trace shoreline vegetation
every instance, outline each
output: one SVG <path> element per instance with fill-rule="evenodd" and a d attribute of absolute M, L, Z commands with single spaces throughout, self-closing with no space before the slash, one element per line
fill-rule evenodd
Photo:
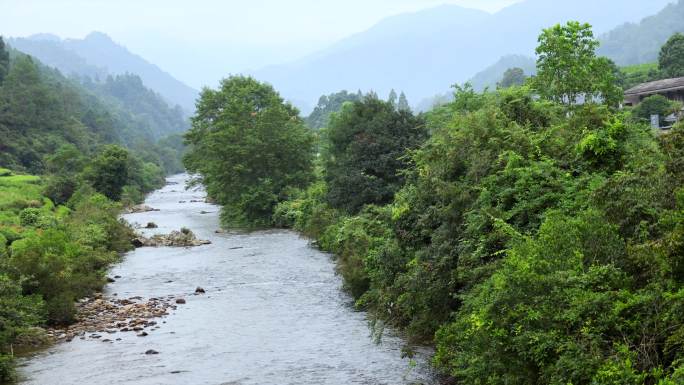
<path fill-rule="evenodd" d="M 435 345 L 434 367 L 458 382 L 477 384 L 681 384 L 684 380 L 684 248 L 684 176 L 681 165 L 684 148 L 684 127 L 681 122 L 664 135 L 657 135 L 647 122 L 651 114 L 681 110 L 681 103 L 648 99 L 639 107 L 622 109 L 624 74 L 610 60 L 595 55 L 598 44 L 589 25 L 573 22 L 545 29 L 539 37 L 537 75 L 529 79 L 519 71 L 507 71 L 510 77 L 498 89 L 477 93 L 468 84 L 454 87 L 454 101 L 417 115 L 398 103 L 394 91 L 386 101 L 373 92 L 363 95 L 344 92 L 323 98 L 314 123 L 321 129 L 307 132 L 298 112 L 269 85 L 241 75 L 224 79 L 218 89 L 203 91 L 189 134 L 185 166 L 206 186 L 210 197 L 223 207 L 221 216 L 224 227 L 257 228 L 268 226 L 292 228 L 316 240 L 317 245 L 334 255 L 347 290 L 375 321 L 399 328 L 414 342 Z M 648 73 L 648 77 L 677 74 L 683 77 L 684 57 L 667 58 L 655 70 L 650 65 L 628 71 Z M 675 35 L 662 50 L 661 58 L 680 51 L 672 47 L 682 40 Z"/>
<path fill-rule="evenodd" d="M 48 330 L 57 330 L 77 321 L 78 300 L 98 294 L 108 281 L 106 274 L 109 267 L 120 260 L 124 253 L 133 249 L 132 240 L 137 237 L 132 227 L 119 217 L 128 203 L 114 201 L 98 191 L 89 181 L 81 180 L 70 194 L 58 196 L 69 198 L 57 206 L 50 197 L 54 191 L 49 178 L 16 173 L 0 168 L 0 327 L 0 383 L 14 379 L 13 360 L 14 353 L 43 347 L 57 340 L 59 335 L 51 335 Z M 149 181 L 149 188 L 155 189 L 163 185 L 162 180 Z M 147 190 L 139 188 L 139 195 L 143 197 Z"/>
<path fill-rule="evenodd" d="M 180 171 L 180 137 L 154 138 L 153 131 L 176 118 L 156 95 L 129 78 L 111 79 L 97 92 L 88 89 L 77 80 L 66 77 L 26 55 L 7 49 L 0 37 L 0 191 L 0 384 L 14 380 L 13 353 L 23 348 L 50 342 L 44 328 L 71 324 L 75 321 L 77 301 L 100 290 L 106 282 L 105 272 L 125 252 L 133 248 L 131 241 L 135 236 L 132 228 L 118 218 L 123 208 L 142 201 L 145 194 L 164 185 L 166 174 Z M 115 101 L 117 96 L 136 100 Z M 126 105 L 136 105 L 137 111 L 128 110 Z M 117 93 L 107 96 L 106 92 L 116 89 Z"/>
<path fill-rule="evenodd" d="M 571 22 L 541 31 L 536 77 L 511 68 L 496 90 L 477 92 L 468 84 L 454 86 L 454 99 L 423 114 L 413 114 L 404 95 L 393 91 L 385 101 L 375 93 L 338 93 L 325 97 L 307 121 L 269 85 L 246 76 L 232 76 L 202 93 L 183 147 L 181 136 L 154 137 L 156 119 L 141 121 L 148 111 L 128 111 L 125 106 L 159 106 L 157 98 L 129 75 L 88 89 L 16 51 L 9 52 L 0 38 L 0 138 L 0 195 L 0 382 L 12 381 L 14 348 L 48 343 L 46 330 L 75 323 L 77 307 L 110 309 L 116 319 L 119 305 L 98 301 L 94 294 L 106 284 L 106 269 L 133 247 L 134 230 L 118 216 L 164 183 L 164 175 L 181 170 L 180 160 L 206 189 L 210 200 L 220 205 L 223 227 L 249 229 L 271 227 L 292 228 L 315 240 L 320 248 L 335 255 L 338 270 L 358 309 L 366 310 L 374 324 L 395 326 L 409 337 L 405 355 L 412 356 L 412 342 L 435 346 L 434 367 L 455 381 L 472 384 L 636 384 L 672 385 L 684 383 L 684 125 L 680 122 L 665 135 L 656 135 L 649 125 L 651 114 L 667 115 L 683 107 L 663 97 L 651 97 L 635 108 L 621 108 L 625 84 L 665 76 L 684 76 L 684 35 L 674 35 L 663 48 L 659 64 L 620 70 L 612 61 L 595 55 L 598 44 L 589 25 Z M 167 237 L 137 239 L 141 245 L 202 244 L 191 232 L 182 230 Z M 111 103 L 110 87 L 143 98 Z M 148 305 L 163 314 L 169 299 Z M 131 327 L 154 327 L 153 321 L 142 321 Z M 162 120 L 176 116 L 168 111 L 157 116 Z"/>

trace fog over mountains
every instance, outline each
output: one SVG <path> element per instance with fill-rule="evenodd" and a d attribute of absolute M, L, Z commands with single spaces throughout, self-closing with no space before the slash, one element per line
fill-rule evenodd
<path fill-rule="evenodd" d="M 252 72 L 259 79 L 269 81 L 285 96 L 305 110 L 321 95 L 342 89 L 372 89 L 385 96 L 392 88 L 404 90 L 413 104 L 444 90 L 445 85 L 466 81 L 480 71 L 498 61 L 502 56 L 515 54 L 533 56 L 540 29 L 570 20 L 578 20 L 591 23 L 596 33 L 601 34 L 627 22 L 636 22 L 649 15 L 656 14 L 672 0 L 578 0 L 570 2 L 561 2 L 545 0 L 526 0 L 493 14 L 452 5 L 446 5 L 411 14 L 406 14 L 386 19 L 367 31 L 350 37 L 324 50 L 287 65 L 275 66 Z"/>
<path fill-rule="evenodd" d="M 130 73 L 140 76 L 146 86 L 162 95 L 172 105 L 178 105 L 187 113 L 194 111 L 194 104 L 199 92 L 186 85 L 158 67 L 113 41 L 110 37 L 103 33 L 94 32 L 82 39 L 62 39 L 57 36 L 49 34 L 39 34 L 24 38 L 13 38 L 9 40 L 9 44 L 20 51 L 36 57 L 45 64 L 56 68 L 66 75 L 88 76 L 94 79 L 103 79 L 109 74 L 113 75 Z"/>
<path fill-rule="evenodd" d="M 324 49 L 287 64 L 271 66 L 247 72 L 260 80 L 270 82 L 287 99 L 295 103 L 306 115 L 320 96 L 341 90 L 373 90 L 384 97 L 391 89 L 404 90 L 413 106 L 426 99 L 448 91 L 448 85 L 472 80 L 477 89 L 495 85 L 505 69 L 518 65 L 530 73 L 534 70 L 534 50 L 541 29 L 570 20 L 589 22 L 606 43 L 601 53 L 613 58 L 621 65 L 653 60 L 656 48 L 675 30 L 684 29 L 684 0 L 576 0 L 568 3 L 547 0 L 525 0 L 494 13 L 451 5 L 446 5 L 387 18 L 366 31 L 350 36 Z M 179 105 L 188 113 L 192 112 L 198 92 L 163 70 L 165 62 L 153 64 L 119 44 L 103 33 L 94 32 L 82 39 L 65 39 L 47 34 L 9 40 L 10 45 L 69 75 L 87 76 L 96 79 L 112 74 L 134 73 L 140 76 L 146 86 L 159 93 L 172 105 Z M 191 71 L 202 71 L 206 63 L 194 62 Z M 679 4 L 663 11 L 664 7 L 674 2 Z"/>

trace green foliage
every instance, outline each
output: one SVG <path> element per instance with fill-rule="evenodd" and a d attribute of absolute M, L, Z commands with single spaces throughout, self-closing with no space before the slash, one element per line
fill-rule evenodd
<path fill-rule="evenodd" d="M 112 200 L 119 200 L 124 187 L 129 177 L 129 152 L 120 146 L 111 145 L 106 147 L 96 159 L 91 164 L 86 177 L 97 191 L 105 195 Z"/>
<path fill-rule="evenodd" d="M 606 58 L 597 58 L 595 52 L 600 42 L 595 39 L 590 25 L 572 21 L 563 26 L 559 24 L 543 31 L 539 38 L 539 45 L 536 51 L 538 55 L 537 67 L 538 71 L 534 82 L 536 90 L 543 97 L 558 103 L 569 105 L 574 105 L 578 103 L 581 97 L 588 103 L 600 97 L 606 105 L 617 106 L 622 100 L 622 92 L 616 84 L 615 65 Z"/>
<path fill-rule="evenodd" d="M 10 62 L 9 52 L 7 51 L 5 43 L 2 37 L 0 35 L 0 84 L 1 86 L 9 70 L 9 66 Z"/>
<path fill-rule="evenodd" d="M 404 157 L 405 152 L 417 147 L 425 137 L 424 123 L 420 117 L 416 117 L 408 110 L 397 110 L 391 103 L 367 96 L 363 101 L 347 104 L 339 114 L 334 115 L 327 133 L 329 144 L 324 155 L 326 172 L 325 179 L 328 186 L 328 200 L 332 207 L 354 214 L 367 204 L 385 204 L 391 201 L 395 192 L 403 185 L 404 178 L 399 172 L 409 165 Z"/>
<path fill-rule="evenodd" d="M 29 56 L 17 52 L 9 63 L 9 72 L 0 86 L 0 135 L 3 139 L 0 149 L 0 165 L 16 170 L 44 173 L 50 162 L 62 162 L 63 169 L 83 168 L 69 162 L 78 162 L 95 153 L 100 145 L 107 143 L 116 143 L 127 147 L 146 160 L 165 168 L 170 172 L 177 172 L 183 146 L 165 147 L 169 142 L 154 143 L 165 133 L 184 131 L 188 124 L 178 110 L 169 109 L 159 96 L 144 88 L 137 78 L 129 75 L 114 79 L 103 85 L 90 82 L 82 84 L 74 79 L 67 79 L 55 70 L 47 68 Z"/>
<path fill-rule="evenodd" d="M 659 56 L 659 68 L 666 77 L 674 78 L 675 77 L 684 77 L 684 34 L 676 33 L 668 39 L 661 49 Z"/>
<path fill-rule="evenodd" d="M 29 327 L 40 325 L 43 321 L 45 312 L 43 300 L 38 296 L 26 296 L 22 295 L 21 287 L 13 280 L 4 273 L 0 273 L 0 382 L 4 383 L 9 382 L 14 379 L 13 361 L 11 356 L 6 354 L 6 343 L 13 340 Z"/>
<path fill-rule="evenodd" d="M 516 67 L 507 69 L 504 73 L 503 77 L 500 83 L 498 83 L 498 87 L 503 88 L 509 88 L 513 86 L 522 86 L 525 82 L 527 78 L 525 74 L 523 69 Z"/>
<path fill-rule="evenodd" d="M 356 93 L 350 93 L 345 90 L 328 95 L 324 95 L 320 97 L 317 105 L 311 113 L 305 120 L 307 126 L 313 129 L 320 129 L 328 126 L 329 124 L 331 114 L 339 112 L 344 104 L 348 102 L 355 102 L 361 100 L 362 96 L 360 92 Z"/>
<path fill-rule="evenodd" d="M 620 66 L 657 62 L 660 48 L 675 33 L 684 31 L 681 21 L 684 17 L 684 2 L 676 1 L 669 4 L 656 14 L 645 18 L 637 23 L 625 23 L 602 36 L 599 54 L 614 59 Z"/>
<path fill-rule="evenodd" d="M 645 122 L 650 122 L 651 115 L 659 115 L 660 119 L 660 124 L 662 127 L 665 123 L 665 118 L 669 115 L 676 112 L 680 106 L 676 103 L 661 95 L 653 95 L 643 99 L 633 110 L 633 113 L 635 117 Z"/>
<path fill-rule="evenodd" d="M 647 63 L 649 64 L 636 65 L 620 68 L 621 72 L 620 81 L 623 89 L 627 90 L 639 84 L 661 79 L 662 75 L 658 68 L 658 63 Z"/>
<path fill-rule="evenodd" d="M 288 104 L 268 85 L 260 83 L 251 78 L 236 76 L 223 80 L 219 90 L 206 89 L 201 96 L 191 130 L 185 135 L 190 148 L 184 160 L 188 170 L 201 174 L 209 195 L 223 206 L 222 216 L 224 223 L 233 226 L 257 227 L 270 225 L 273 211 L 278 202 L 284 199 L 286 191 L 292 187 L 303 187 L 311 178 L 313 155 L 313 134 L 306 129 L 295 108 Z"/>
<path fill-rule="evenodd" d="M 406 96 L 404 92 L 402 91 L 399 97 L 397 108 L 399 111 L 410 112 L 411 112 L 411 109 Z"/>
<path fill-rule="evenodd" d="M 54 324 L 68 324 L 74 320 L 75 300 L 100 289 L 105 282 L 104 271 L 110 264 L 118 259 L 118 254 L 131 248 L 132 230 L 117 219 L 121 206 L 98 194 L 87 184 L 80 185 L 66 203 L 72 207 L 56 206 L 41 193 L 50 190 L 39 178 L 27 175 L 14 175 L 0 177 L 0 380 L 7 381 L 13 376 L 12 357 L 8 356 L 10 344 L 20 345 L 22 340 L 30 340 L 31 326 L 44 326 L 46 322 Z M 51 183 L 54 177 L 50 177 L 46 183 Z M 71 179 L 78 180 L 73 173 Z"/>

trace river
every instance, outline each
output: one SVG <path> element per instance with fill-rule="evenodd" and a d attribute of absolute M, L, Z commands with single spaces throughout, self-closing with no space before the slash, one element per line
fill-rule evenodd
<path fill-rule="evenodd" d="M 350 298 L 341 290 L 341 278 L 334 273 L 334 263 L 329 255 L 312 248 L 308 240 L 293 232 L 277 230 L 248 233 L 214 233 L 219 228 L 218 207 L 204 202 L 202 189 L 184 189 L 187 175 L 169 177 L 167 186 L 147 196 L 146 203 L 160 211 L 124 215 L 130 223 L 156 222 L 160 228 L 142 231 L 147 235 L 170 232 L 187 226 L 201 239 L 209 239 L 213 244 L 192 248 L 141 248 L 131 252 L 111 270 L 110 276 L 121 276 L 115 282 L 107 285 L 103 294 L 120 298 L 139 296 L 146 298 L 183 294 L 188 301 L 159 321 L 161 328 L 142 338 L 130 333 L 118 333 L 112 337 L 122 341 L 105 342 L 89 339 L 58 344 L 20 360 L 19 372 L 24 385 L 171 384 L 252 385 L 321 384 L 339 385 L 358 384 L 434 384 L 426 364 L 428 352 L 419 351 L 415 365 L 401 355 L 402 339 L 387 330 L 379 344 L 371 338 L 366 314 L 353 309 Z M 204 295 L 191 295 L 198 285 L 207 291 Z M 143 354 L 150 349 L 158 351 L 157 355 Z"/>

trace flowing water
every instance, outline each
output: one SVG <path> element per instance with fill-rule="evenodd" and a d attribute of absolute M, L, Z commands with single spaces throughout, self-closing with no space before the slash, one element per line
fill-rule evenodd
<path fill-rule="evenodd" d="M 161 328 L 142 338 L 130 333 L 118 333 L 109 338 L 123 340 L 109 343 L 88 339 L 59 344 L 20 361 L 21 384 L 61 385 L 138 384 L 284 385 L 289 384 L 433 384 L 426 363 L 427 352 L 419 352 L 416 365 L 401 357 L 402 339 L 386 332 L 379 344 L 371 338 L 366 314 L 352 310 L 350 298 L 341 291 L 341 280 L 334 272 L 334 264 L 330 256 L 312 248 L 307 240 L 290 231 L 265 231 L 245 234 L 237 233 L 218 234 L 218 208 L 205 202 L 202 190 L 185 190 L 186 175 L 169 177 L 169 184 L 149 196 L 145 203 L 161 211 L 124 215 L 130 223 L 156 222 L 160 228 L 143 231 L 148 235 L 188 227 L 201 239 L 211 240 L 213 244 L 192 248 L 141 248 L 127 254 L 122 263 L 113 268 L 109 275 L 122 277 L 106 287 L 105 295 L 123 298 L 138 296 L 145 298 L 184 294 L 187 302 L 159 321 Z M 191 295 L 198 285 L 207 290 L 205 295 Z M 144 355 L 148 349 L 158 350 L 159 355 Z"/>

